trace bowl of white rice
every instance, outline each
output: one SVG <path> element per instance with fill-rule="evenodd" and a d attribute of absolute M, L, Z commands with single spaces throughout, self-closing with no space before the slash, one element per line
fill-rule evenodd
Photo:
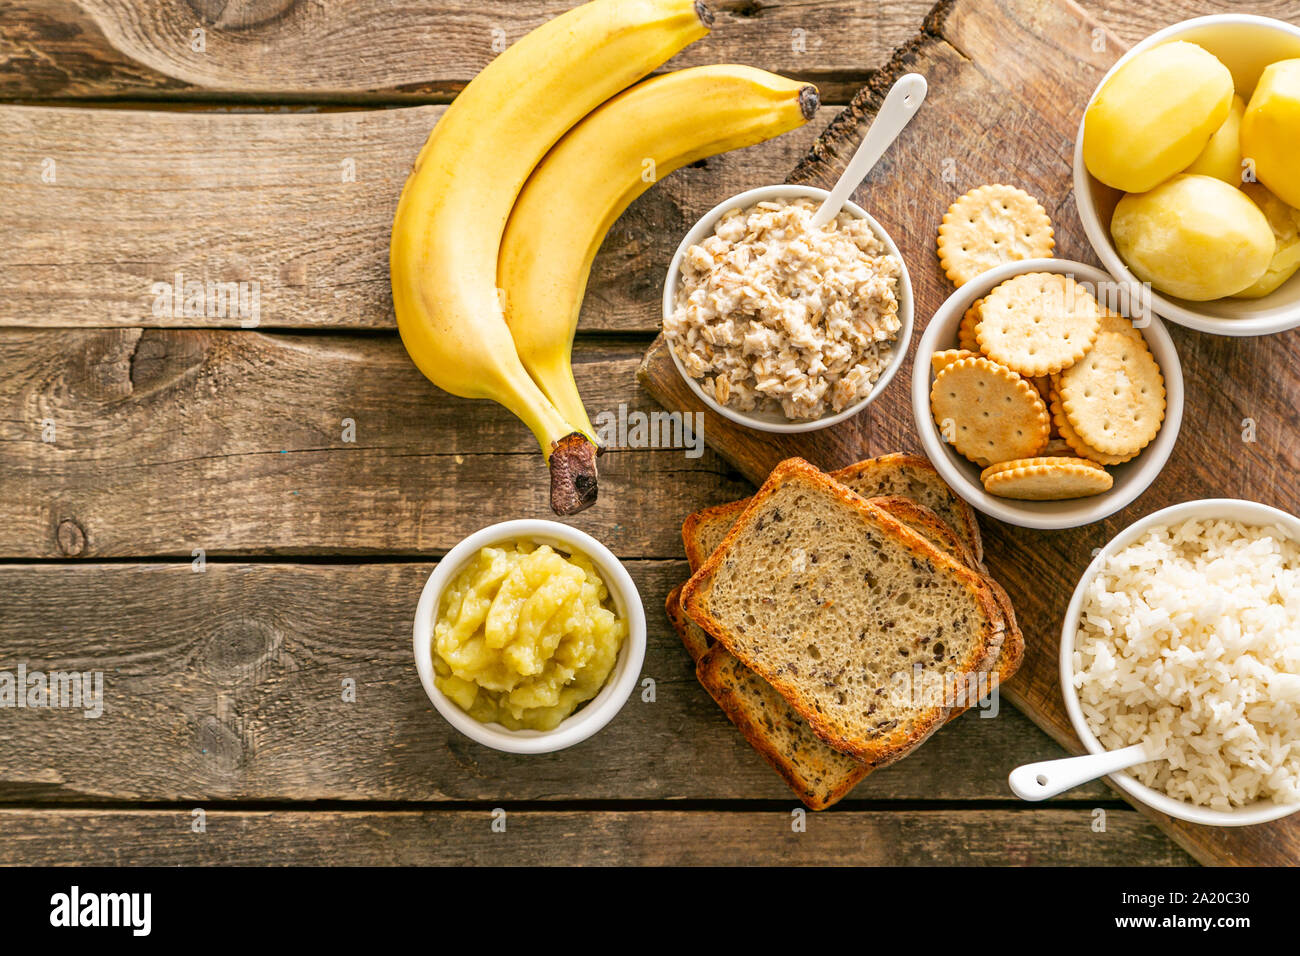
<path fill-rule="evenodd" d="M 1075 731 L 1090 754 L 1144 743 L 1165 757 L 1110 776 L 1114 783 L 1141 803 L 1176 818 L 1207 825 L 1236 826 L 1268 822 L 1300 810 L 1300 518 L 1262 504 L 1234 499 L 1207 499 L 1165 508 L 1129 526 L 1102 549 L 1085 571 L 1066 612 L 1061 636 L 1060 675 L 1065 705 Z"/>

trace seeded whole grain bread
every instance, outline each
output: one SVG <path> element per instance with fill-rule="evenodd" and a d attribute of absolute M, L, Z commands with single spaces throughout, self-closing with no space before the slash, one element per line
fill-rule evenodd
<path fill-rule="evenodd" d="M 863 461 L 832 473 L 832 477 L 865 498 L 892 496 L 902 496 L 930 509 L 966 544 L 974 558 L 976 566 L 982 568 L 984 557 L 982 539 L 972 507 L 952 491 L 928 460 L 911 455 L 895 453 Z"/>
<path fill-rule="evenodd" d="M 843 799 L 870 771 L 869 767 L 829 746 L 817 736 L 810 725 L 773 687 L 741 663 L 684 614 L 680 606 L 681 585 L 668 594 L 668 616 L 697 666 L 697 677 L 704 688 L 751 745 L 783 779 L 805 806 L 812 810 L 826 809 Z M 708 508 L 689 516 L 683 526 L 683 541 L 692 573 L 705 563 L 748 504 L 747 500 Z"/>
<path fill-rule="evenodd" d="M 810 725 L 773 687 L 744 665 L 722 645 L 715 643 L 697 663 L 697 675 L 700 682 L 746 739 L 777 772 L 810 810 L 821 810 L 837 803 L 871 772 L 871 767 L 829 746 L 814 733 Z"/>
<path fill-rule="evenodd" d="M 967 674 L 989 670 L 1001 647 L 1006 623 L 986 579 L 945 554 L 896 519 L 798 458 L 779 465 L 716 551 L 683 588 L 683 611 L 785 698 L 832 747 L 877 767 L 909 753 L 945 721 Z M 888 692 L 884 683 L 912 664 L 919 664 L 922 677 L 938 683 L 938 697 L 918 702 Z"/>
<path fill-rule="evenodd" d="M 833 749 L 814 734 L 810 725 L 768 684 L 743 665 L 681 611 L 679 586 L 667 596 L 667 615 L 697 667 L 700 682 L 747 739 L 810 809 L 825 809 L 842 799 L 869 771 L 863 764 Z M 748 500 L 711 507 L 690 515 L 683 526 L 683 541 L 692 572 L 707 560 L 748 504 Z M 971 550 L 930 508 L 900 496 L 878 498 L 875 502 L 956 559 L 973 566 Z M 887 456 L 882 467 L 844 469 L 857 477 L 858 488 L 867 493 L 887 486 L 901 472 L 915 471 L 922 479 L 906 487 L 933 488 L 923 480 L 927 474 L 936 474 L 927 462 L 905 456 Z M 997 585 L 990 580 L 1006 618 L 1009 633 L 999 660 L 1001 676 L 1013 674 L 1023 650 L 1010 601 Z M 971 519 L 966 525 L 978 542 L 978 528 Z M 954 497 L 957 515 L 969 507 Z M 931 492 L 929 500 L 943 502 L 943 495 Z M 966 710 L 954 708 L 949 720 Z M 1012 643 L 1018 650 L 1008 655 Z"/>
<path fill-rule="evenodd" d="M 874 498 L 898 519 L 942 549 L 979 572 L 984 572 L 982 540 L 972 507 L 949 489 L 930 463 L 915 456 L 899 453 L 867 460 L 829 474 L 863 497 Z M 751 501 L 746 499 L 700 510 L 687 517 L 683 527 L 684 546 L 692 573 L 704 564 Z M 1024 643 L 1010 597 L 997 581 L 986 578 L 1006 621 L 1006 635 L 997 665 L 998 682 L 1006 681 L 1016 673 L 1023 659 Z M 696 627 L 694 640 L 712 643 L 712 639 Z M 956 535 L 965 549 L 964 553 L 953 547 L 952 536 Z M 899 499 L 908 499 L 920 509 L 910 508 Z M 937 526 L 929 515 L 939 518 Z"/>
<path fill-rule="evenodd" d="M 865 498 L 888 497 L 904 497 L 933 511 L 945 525 L 958 535 L 974 558 L 974 566 L 983 568 L 983 545 L 978 525 L 972 507 L 953 492 L 929 462 L 916 456 L 897 453 L 866 460 L 830 473 L 831 477 Z M 683 525 L 682 533 L 687 557 L 693 570 L 703 565 L 735 521 L 744 512 L 751 498 L 703 509 L 688 516 Z"/>
<path fill-rule="evenodd" d="M 711 638 L 681 611 L 681 585 L 667 595 L 667 615 L 697 667 L 698 680 L 751 745 L 766 760 L 809 809 L 822 810 L 842 800 L 871 769 L 850 756 L 838 752 L 816 736 L 809 724 L 778 692 Z M 873 499 L 948 554 L 970 563 L 969 549 L 930 509 L 902 497 Z M 684 531 L 688 553 L 712 554 L 742 509 L 722 505 Z M 999 661 L 1008 661 L 1007 646 L 1016 623 L 1008 600 L 1000 601 L 1009 630 Z M 955 708 L 948 719 L 952 720 L 968 707 Z M 990 580 L 996 596 L 1002 589 Z M 1018 653 L 1011 668 L 1019 667 Z"/>
<path fill-rule="evenodd" d="M 749 504 L 750 498 L 711 507 L 692 513 L 685 519 L 682 529 L 683 544 L 692 573 L 705 563 Z"/>

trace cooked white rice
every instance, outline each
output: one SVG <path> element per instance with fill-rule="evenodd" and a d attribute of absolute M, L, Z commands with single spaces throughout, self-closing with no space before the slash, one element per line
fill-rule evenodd
<path fill-rule="evenodd" d="M 1169 759 L 1141 765 L 1129 771 L 1142 783 L 1182 800 L 1224 811 L 1265 799 L 1287 804 L 1300 801 L 1300 547 L 1277 528 L 1252 526 L 1230 521 L 1190 521 L 1152 531 L 1105 562 L 1086 592 L 1073 658 L 1074 682 L 1088 726 L 1108 750 L 1146 741 L 1167 750 Z"/>

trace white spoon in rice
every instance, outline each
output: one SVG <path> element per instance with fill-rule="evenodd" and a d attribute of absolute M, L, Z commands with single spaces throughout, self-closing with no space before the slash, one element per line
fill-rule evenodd
<path fill-rule="evenodd" d="M 1143 763 L 1163 759 L 1163 754 L 1144 742 L 1118 750 L 1032 763 L 1018 767 L 1010 773 L 1008 780 L 1011 789 L 1015 795 L 1026 801 L 1041 801 L 1098 778 Z"/>
<path fill-rule="evenodd" d="M 862 142 L 828 196 L 811 219 L 811 228 L 816 229 L 824 227 L 836 217 L 852 194 L 885 152 L 894 142 L 919 109 L 925 99 L 928 88 L 925 78 L 919 74 L 911 73 L 903 76 L 894 84 L 885 98 Z"/>

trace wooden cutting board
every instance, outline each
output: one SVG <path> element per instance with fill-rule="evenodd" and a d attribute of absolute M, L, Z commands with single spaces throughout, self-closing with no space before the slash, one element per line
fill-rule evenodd
<path fill-rule="evenodd" d="M 1056 225 L 1058 257 L 1096 263 L 1076 213 L 1071 185 L 1072 148 L 1084 106 L 1101 78 L 1126 47 L 1070 0 L 952 0 L 936 7 L 919 35 L 907 44 L 831 125 L 788 181 L 830 187 L 856 147 L 889 86 L 903 73 L 917 71 L 929 79 L 928 102 L 853 198 L 884 224 L 903 252 L 914 286 L 917 312 L 912 351 L 930 317 L 954 289 L 940 270 L 933 244 L 943 213 L 955 198 L 979 184 L 1007 182 L 1040 197 Z M 1033 532 L 981 517 L 990 569 L 1013 596 L 1028 644 L 1022 670 L 1005 688 L 1006 696 L 1068 750 L 1083 752 L 1064 711 L 1057 675 L 1058 630 L 1072 591 L 1095 550 L 1138 517 L 1180 501 L 1209 497 L 1242 497 L 1300 513 L 1300 444 L 1292 440 L 1293 409 L 1300 405 L 1300 340 L 1295 333 L 1237 340 L 1202 335 L 1170 325 L 1185 373 L 1187 400 L 1178 446 L 1163 473 L 1137 502 L 1106 521 L 1062 532 Z M 797 454 L 828 470 L 871 456 L 904 449 L 921 454 L 909 400 L 912 355 L 880 398 L 856 419 L 810 435 L 769 436 L 735 426 L 705 410 L 677 375 L 661 336 L 647 354 L 637 377 L 654 398 L 670 410 L 705 412 L 705 441 L 757 485 L 780 459 Z M 1300 864 L 1300 814 L 1266 826 L 1213 828 L 1187 824 L 1138 807 L 1204 864 Z"/>

